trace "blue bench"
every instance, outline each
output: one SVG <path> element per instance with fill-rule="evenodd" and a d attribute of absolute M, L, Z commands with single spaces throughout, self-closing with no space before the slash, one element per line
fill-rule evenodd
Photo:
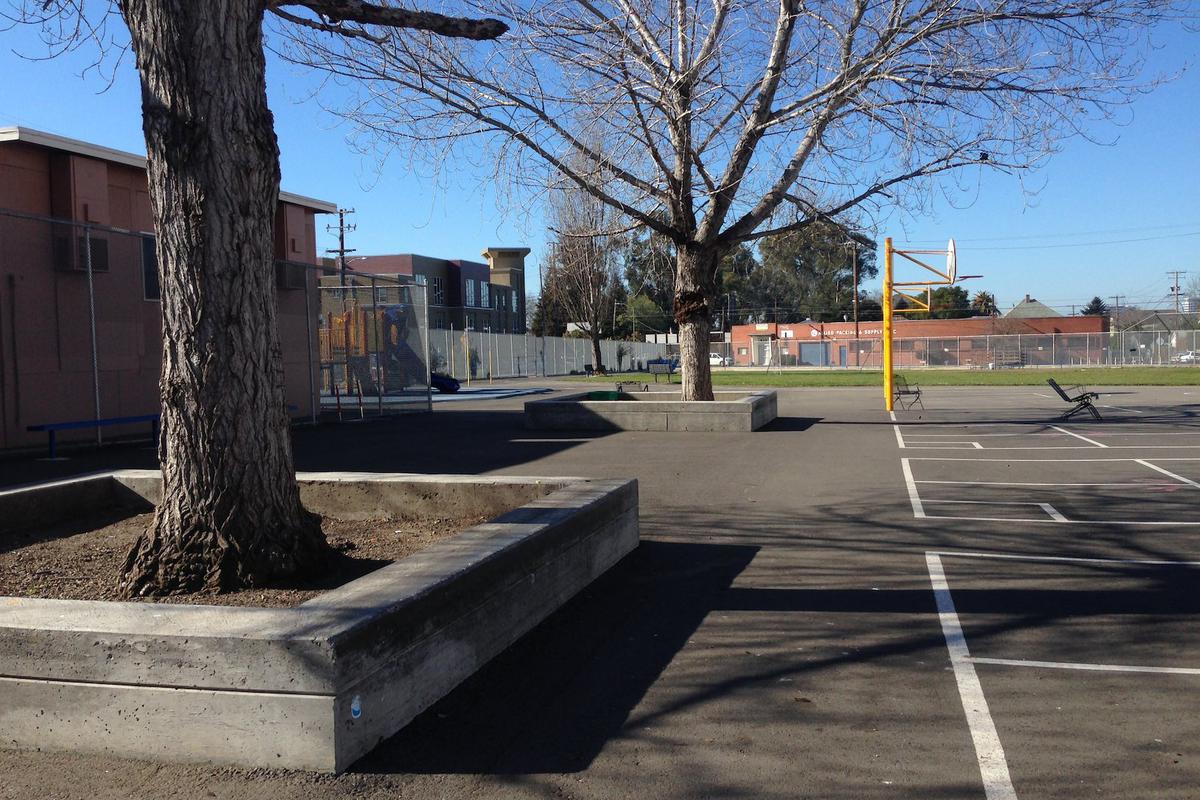
<path fill-rule="evenodd" d="M 56 458 L 56 431 L 106 427 L 116 425 L 146 423 L 151 423 L 151 433 L 152 441 L 157 442 L 161 415 L 156 414 L 143 415 L 51 423 L 27 426 L 26 430 L 32 432 L 48 432 L 48 458 L 52 459 Z"/>
<path fill-rule="evenodd" d="M 157 445 L 159 437 L 159 430 L 161 414 L 142 415 L 52 423 L 28 426 L 26 430 L 32 432 L 48 432 L 48 458 L 52 459 L 56 458 L 56 432 L 60 430 L 68 430 L 104 427 L 114 425 L 135 424 L 147 422 L 151 423 L 151 441 Z M 297 411 L 299 406 L 289 404 L 285 407 L 289 413 Z"/>

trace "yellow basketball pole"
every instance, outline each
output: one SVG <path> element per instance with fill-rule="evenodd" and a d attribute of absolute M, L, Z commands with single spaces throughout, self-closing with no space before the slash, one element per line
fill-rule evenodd
<path fill-rule="evenodd" d="M 885 410 L 892 411 L 894 407 L 893 378 L 893 358 L 892 354 L 893 338 L 893 256 L 892 239 L 888 236 L 885 240 L 885 270 L 882 296 L 883 316 L 883 386 L 885 405 Z"/>

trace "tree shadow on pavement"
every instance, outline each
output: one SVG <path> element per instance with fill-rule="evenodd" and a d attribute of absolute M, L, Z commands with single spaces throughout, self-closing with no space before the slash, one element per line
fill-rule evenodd
<path fill-rule="evenodd" d="M 730 585 L 756 555 L 757 547 L 643 541 L 640 547 L 522 639 L 358 763 L 355 772 L 506 774 L 567 773 L 585 770 L 611 737 L 618 735 L 631 712 L 714 606 L 720 606 Z"/>

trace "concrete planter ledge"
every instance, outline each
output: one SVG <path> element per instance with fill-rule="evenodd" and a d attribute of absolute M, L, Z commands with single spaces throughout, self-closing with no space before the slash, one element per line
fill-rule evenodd
<path fill-rule="evenodd" d="M 765 426 L 777 417 L 777 396 L 774 390 L 756 391 L 716 391 L 714 401 L 682 401 L 675 392 L 623 392 L 620 399 L 589 399 L 594 393 L 588 392 L 525 403 L 525 423 L 528 428 L 550 430 L 733 432 L 750 432 Z"/>
<path fill-rule="evenodd" d="M 508 508 L 493 519 L 291 609 L 0 598 L 0 743 L 9 747 L 109 753 L 123 756 L 340 772 L 464 680 L 633 549 L 638 544 L 637 481 L 348 473 L 302 473 L 298 477 L 307 506 L 318 513 L 359 511 L 417 515 L 431 509 L 486 512 Z M 0 525 L 11 530 L 118 506 L 148 509 L 160 489 L 158 472 L 122 471 L 0 492 Z"/>

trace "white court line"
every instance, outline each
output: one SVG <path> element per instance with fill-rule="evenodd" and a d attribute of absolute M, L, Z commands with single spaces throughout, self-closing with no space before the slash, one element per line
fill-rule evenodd
<path fill-rule="evenodd" d="M 1088 557 L 1047 556 L 1042 555 L 1003 553 L 993 553 L 973 551 L 928 551 L 938 556 L 959 557 L 983 559 L 1018 560 L 1032 561 L 1076 563 L 1142 565 L 1161 566 L 1195 566 L 1200 567 L 1200 561 L 1155 560 L 1135 559 L 1123 559 Z"/>
<path fill-rule="evenodd" d="M 980 448 L 991 451 L 1036 450 L 1042 451 L 1087 449 L 1092 450 L 1099 448 L 1110 449 L 1142 449 L 1146 450 L 1179 449 L 1200 449 L 1200 444 L 1180 445 L 1143 444 L 1133 445 L 1108 445 L 1096 442 L 1093 446 L 1074 446 L 1070 445 L 1056 446 L 1009 446 Z M 908 449 L 951 449 L 939 444 L 908 444 Z"/>
<path fill-rule="evenodd" d="M 896 422 L 897 420 L 896 414 L 895 414 L 894 410 L 890 411 L 889 412 L 889 416 L 890 414 L 891 421 Z"/>
<path fill-rule="evenodd" d="M 930 442 L 906 444 L 904 447 L 914 449 L 956 449 L 949 446 L 958 445 L 970 445 L 975 449 L 985 449 L 980 442 L 973 440 L 945 440 L 935 443 Z M 1004 448 L 986 448 L 989 449 L 1006 449 Z M 1031 449 L 1043 449 L 1041 448 L 1028 448 Z"/>
<path fill-rule="evenodd" d="M 944 499 L 924 500 L 924 503 L 943 504 L 991 505 L 1008 507 L 1015 506 L 1035 506 L 1043 510 L 1054 522 L 1065 523 L 1072 522 L 1049 503 L 1016 501 L 991 501 Z M 1042 519 L 1029 521 L 1048 521 Z M 956 517 L 960 519 L 965 519 L 965 517 Z"/>
<path fill-rule="evenodd" d="M 971 434 L 975 439 L 1005 437 L 1048 436 L 1061 437 L 1062 433 L 1052 433 L 1037 431 L 1032 432 L 996 433 Z M 909 440 L 920 438 L 923 439 L 941 439 L 949 437 L 965 435 L 967 434 L 939 434 L 909 433 Z M 1156 435 L 1166 435 L 1164 434 L 1153 434 Z"/>
<path fill-rule="evenodd" d="M 1069 522 L 1069 520 L 1049 503 L 1039 503 L 1038 505 L 1052 518 L 1057 522 L 1064 523 Z"/>
<path fill-rule="evenodd" d="M 1165 522 L 1160 519 L 1066 519 L 1065 523 L 1069 525 L 1159 525 L 1175 525 L 1178 529 L 1187 525 L 1200 525 L 1200 522 Z M 947 515 L 940 513 L 926 513 L 924 519 L 964 519 L 971 522 L 1048 522 L 1056 524 L 1063 524 L 1055 519 L 1051 519 L 1031 517 L 959 517 Z M 936 503 L 936 500 L 929 500 L 929 503 Z"/>
<path fill-rule="evenodd" d="M 1067 430 L 1058 426 L 1049 426 L 1053 429 L 1072 436 L 1100 448 L 1106 448 L 1109 446 L 1076 433 Z"/>
<path fill-rule="evenodd" d="M 969 521 L 1046 523 L 1061 524 L 1084 525 L 1167 526 L 1174 526 L 1179 527 L 1200 525 L 1200 520 L 1168 521 L 1155 520 L 1151 521 L 1143 520 L 1080 519 L 1070 519 L 1058 520 L 1042 518 L 1004 518 L 930 514 L 924 514 L 923 518 Z M 930 500 L 925 502 L 937 503 L 942 501 Z"/>
<path fill-rule="evenodd" d="M 893 426 L 898 446 L 901 450 L 906 448 L 906 444 L 899 426 L 895 425 Z"/>
<path fill-rule="evenodd" d="M 1099 664 L 1072 662 L 1058 662 L 1033 660 L 978 657 L 971 657 L 972 663 L 981 664 L 1073 670 L 1139 673 L 1152 673 L 1194 675 L 1200 675 L 1200 669 L 1194 668 Z"/>
<path fill-rule="evenodd" d="M 1096 483 L 1047 483 L 1025 482 L 990 481 L 929 480 L 915 480 L 916 484 L 941 484 L 979 486 L 1028 487 L 1126 487 L 1138 488 L 1164 486 L 1176 486 L 1174 482 L 1159 481 L 1142 483 L 1138 482 Z"/>
<path fill-rule="evenodd" d="M 1103 462 L 1109 463 L 1122 462 L 1136 462 L 1137 459 L 1129 457 L 1097 458 L 1081 458 L 1077 459 L 1059 458 L 1030 459 L 1026 458 L 972 458 L 915 456 L 908 459 L 915 461 L 966 461 L 980 463 L 1082 463 Z M 1200 457 L 1156 457 L 1154 461 L 1200 461 Z M 1076 448 L 1091 450 L 1095 448 Z"/>
<path fill-rule="evenodd" d="M 907 458 L 901 458 L 902 469 L 905 479 L 914 516 L 914 518 L 924 518 L 925 514 L 922 502 L 914 482 L 912 471 Z"/>
<path fill-rule="evenodd" d="M 1142 414 L 1143 411 L 1135 409 L 1128 408 L 1110 405 L 1103 405 L 1097 404 L 1099 407 L 1125 411 L 1128 411 L 1134 413 Z"/>
<path fill-rule="evenodd" d="M 998 433 L 969 434 L 965 433 L 946 433 L 942 434 L 926 433 L 909 433 L 907 437 L 909 441 L 917 439 L 941 439 L 969 435 L 976 439 L 1007 437 L 1062 437 L 1064 433 L 1056 432 L 1034 431 L 1030 432 Z M 1181 436 L 1200 436 L 1200 431 L 1193 430 L 1187 431 L 1117 431 L 1105 430 L 1104 432 L 1092 434 L 1097 437 L 1142 436 L 1172 437 Z"/>
<path fill-rule="evenodd" d="M 1042 503 L 1027 501 L 991 501 L 975 500 L 953 499 L 931 499 L 924 502 L 939 504 L 959 504 L 982 505 L 1019 506 L 1037 506 L 1042 507 Z"/>
<path fill-rule="evenodd" d="M 927 567 L 938 610 L 939 618 L 966 718 L 974 745 L 987 800 L 1017 800 L 1001 743 L 978 678 L 952 598 L 939 556 L 934 553 L 926 553 Z"/>
<path fill-rule="evenodd" d="M 1012 522 L 1035 523 L 1047 523 L 1060 524 L 1055 520 L 1045 518 L 991 517 L 965 516 L 949 515 L 928 514 L 923 518 L 930 519 L 935 519 L 965 521 L 979 521 L 1012 523 Z M 1067 520 L 1068 523 L 1073 521 Z"/>
<path fill-rule="evenodd" d="M 1157 466 L 1143 459 L 1137 459 L 1136 462 L 1152 469 L 1162 474 L 1172 478 L 1182 483 L 1198 488 L 1200 488 L 1200 483 L 1179 475 Z"/>

